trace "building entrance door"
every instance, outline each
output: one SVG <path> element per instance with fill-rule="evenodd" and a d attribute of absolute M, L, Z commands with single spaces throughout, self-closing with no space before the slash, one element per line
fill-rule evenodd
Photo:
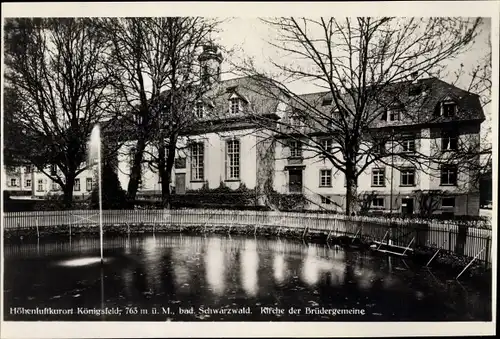
<path fill-rule="evenodd" d="M 403 198 L 402 200 L 402 204 L 401 211 L 403 215 L 412 215 L 413 213 L 414 208 L 413 199 L 411 198 Z"/>
<path fill-rule="evenodd" d="M 176 194 L 185 194 L 186 190 L 186 174 L 184 173 L 177 173 L 175 176 L 175 190 Z"/>
<path fill-rule="evenodd" d="M 302 187 L 303 171 L 301 170 L 289 170 L 289 192 L 292 193 L 302 193 Z"/>

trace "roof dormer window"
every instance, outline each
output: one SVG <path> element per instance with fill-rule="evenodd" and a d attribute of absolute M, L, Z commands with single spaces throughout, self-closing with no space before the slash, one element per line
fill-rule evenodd
<path fill-rule="evenodd" d="M 423 90 L 423 88 L 422 84 L 412 84 L 409 89 L 409 96 L 412 97 L 418 96 L 422 94 Z"/>
<path fill-rule="evenodd" d="M 385 117 L 387 120 L 388 121 L 392 122 L 395 121 L 400 121 L 401 119 L 402 113 L 402 109 L 399 107 L 392 107 L 388 109 L 387 110 Z"/>
<path fill-rule="evenodd" d="M 456 103 L 452 101 L 447 101 L 449 102 L 443 102 L 442 107 L 442 116 L 445 117 L 452 117 L 456 115 L 456 111 L 457 107 Z"/>
<path fill-rule="evenodd" d="M 293 107 L 292 111 L 289 116 L 289 125 L 292 127 L 301 128 L 305 126 L 305 116 L 304 112 L 299 109 Z"/>
<path fill-rule="evenodd" d="M 330 98 L 324 98 L 322 102 L 322 106 L 330 106 L 332 103 L 332 99 Z"/>
<path fill-rule="evenodd" d="M 195 116 L 198 118 L 202 118 L 204 117 L 205 109 L 203 102 L 197 102 L 195 108 Z"/>
<path fill-rule="evenodd" d="M 234 97 L 230 99 L 230 110 L 231 114 L 239 114 L 241 111 L 241 102 L 240 98 L 236 97 Z"/>

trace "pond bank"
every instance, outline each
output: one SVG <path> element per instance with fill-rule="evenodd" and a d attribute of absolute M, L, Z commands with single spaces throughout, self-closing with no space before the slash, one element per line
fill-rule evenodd
<path fill-rule="evenodd" d="M 305 227 L 301 229 L 297 228 L 281 227 L 275 225 L 263 226 L 237 225 L 212 225 L 208 224 L 202 225 L 195 224 L 191 225 L 186 225 L 131 223 L 129 224 L 109 224 L 104 227 L 104 235 L 113 235 L 155 233 L 178 233 L 198 235 L 203 234 L 219 234 L 256 236 L 268 238 L 281 237 L 285 238 L 330 245 L 338 245 L 344 248 L 363 251 L 370 250 L 370 246 L 374 244 L 373 239 L 341 235 L 322 230 L 311 230 Z M 95 225 L 59 225 L 61 226 L 42 227 L 38 228 L 34 227 L 4 229 L 4 242 L 9 243 L 18 243 L 27 240 L 55 236 L 93 236 L 99 234 L 99 228 Z M 470 262 L 471 258 L 448 251 L 442 250 L 433 259 L 429 267 L 448 273 L 452 276 L 457 276 Z M 483 262 L 475 261 L 467 269 L 460 278 L 461 281 L 469 280 L 473 283 L 481 285 L 491 285 L 491 267 L 485 268 Z M 417 247 L 407 258 L 417 265 L 423 268 L 434 255 L 438 249 L 427 247 Z M 378 252 L 373 252 L 379 255 L 388 255 Z"/>

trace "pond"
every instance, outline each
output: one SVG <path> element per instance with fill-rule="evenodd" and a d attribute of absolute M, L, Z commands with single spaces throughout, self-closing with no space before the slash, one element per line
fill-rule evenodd
<path fill-rule="evenodd" d="M 368 251 L 359 251 L 282 239 L 266 239 L 215 235 L 199 236 L 157 234 L 150 235 L 104 238 L 104 264 L 100 263 L 99 237 L 46 238 L 30 243 L 4 244 L 4 308 L 5 320 L 110 321 L 307 321 L 491 321 L 491 293 L 462 284 L 447 276 L 417 266 L 409 260 L 381 255 Z"/>

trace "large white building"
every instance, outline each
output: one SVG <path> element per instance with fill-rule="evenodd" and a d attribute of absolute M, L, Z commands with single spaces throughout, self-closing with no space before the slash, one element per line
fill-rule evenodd
<path fill-rule="evenodd" d="M 224 81 L 220 79 L 220 65 L 222 58 L 215 47 L 207 47 L 201 57 L 202 67 L 216 78 L 212 90 L 196 106 L 194 115 L 198 121 L 180 137 L 170 185 L 176 194 L 191 194 L 202 188 L 216 189 L 222 184 L 234 190 L 242 186 L 256 191 L 256 196 L 260 198 L 265 190 L 271 188 L 277 193 L 304 195 L 309 202 L 307 208 L 343 210 L 345 202 L 345 176 L 325 158 L 302 147 L 307 141 L 289 140 L 281 133 L 279 139 L 248 116 L 261 115 L 272 119 L 287 119 L 292 123 L 294 104 L 285 96 L 268 96 L 260 94 L 259 83 L 251 77 L 236 78 Z M 461 143 L 479 144 L 480 123 L 485 119 L 477 96 L 434 78 L 399 84 L 408 88 L 400 92 L 412 96 L 416 87 L 426 99 L 417 107 L 399 107 L 387 112 L 370 127 L 374 132 L 392 129 L 404 131 L 405 140 L 386 144 L 383 148 L 402 147 L 404 152 L 417 152 L 430 156 L 437 151 L 447 157 Z M 438 202 L 436 213 L 479 215 L 479 189 L 473 183 L 474 172 L 461 169 L 459 165 L 428 164 L 428 170 L 423 170 L 400 158 L 391 158 L 390 166 L 386 162 L 370 164 L 358 180 L 358 193 L 370 197 L 367 208 L 372 211 L 417 213 L 424 203 L 422 195 L 427 192 L 437 192 Z M 29 190 L 34 197 L 56 193 L 56 186 L 40 173 L 33 171 L 28 174 L 25 169 L 17 172 L 7 171 L 7 190 Z M 139 195 L 161 195 L 161 185 L 158 174 L 146 165 L 143 165 Z M 132 140 L 123 146 L 118 155 L 118 176 L 123 188 L 127 188 L 130 172 Z M 332 101 L 328 93 L 310 93 L 301 98 L 319 110 L 331 111 Z M 84 171 L 78 176 L 74 194 L 83 196 L 92 190 L 93 171 Z M 317 140 L 330 148 L 332 141 L 328 134 L 315 131 Z"/>

